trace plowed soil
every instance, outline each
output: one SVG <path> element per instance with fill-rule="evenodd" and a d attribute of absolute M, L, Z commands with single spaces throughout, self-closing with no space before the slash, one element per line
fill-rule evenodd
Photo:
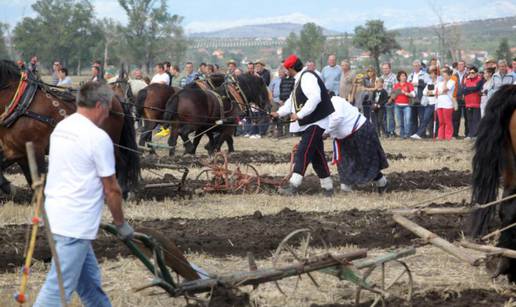
<path fill-rule="evenodd" d="M 360 211 L 355 209 L 351 210 L 326 213 L 302 213 L 286 208 L 275 215 L 263 215 L 258 211 L 252 215 L 240 217 L 196 220 L 178 219 L 143 221 L 133 221 L 132 223 L 137 229 L 140 225 L 162 233 L 177 244 L 183 251 L 197 251 L 220 257 L 229 255 L 245 256 L 248 251 L 260 258 L 269 257 L 284 237 L 294 230 L 301 228 L 311 228 L 314 237 L 322 238 L 329 246 L 339 246 L 354 245 L 364 248 L 392 248 L 414 244 L 415 236 L 395 223 L 388 212 L 381 210 Z M 0 228 L 0 270 L 9 269 L 22 263 L 27 225 L 17 225 Z M 464 219 L 464 215 L 435 215 L 412 218 L 415 222 L 450 240 L 458 239 Z M 120 254 L 129 255 L 128 251 L 122 243 L 112 236 L 100 232 L 98 239 L 94 241 L 94 247 L 98 258 L 113 258 Z M 34 257 L 44 261 L 50 261 L 50 255 L 45 238 L 40 234 Z M 462 206 L 462 204 L 450 203 L 445 206 Z M 317 240 L 312 243 L 317 246 L 321 242 Z"/>
<path fill-rule="evenodd" d="M 415 295 L 412 300 L 412 305 L 398 298 L 387 300 L 388 306 L 397 306 L 401 307 L 406 306 L 429 307 L 441 306 L 452 307 L 486 307 L 503 306 L 511 297 L 507 295 L 498 294 L 494 291 L 490 291 L 483 289 L 469 289 L 459 293 L 447 291 L 432 291 Z M 358 305 L 352 304 L 328 304 L 324 305 L 312 304 L 311 307 L 350 307 L 354 306 L 363 307 L 370 306 L 371 302 Z"/>

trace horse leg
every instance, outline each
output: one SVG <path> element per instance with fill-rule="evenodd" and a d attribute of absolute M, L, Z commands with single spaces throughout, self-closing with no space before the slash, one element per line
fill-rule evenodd
<path fill-rule="evenodd" d="M 140 136 L 139 145 L 143 147 L 145 147 L 148 142 L 152 142 L 152 132 L 155 128 L 157 125 L 157 123 L 152 122 L 145 120 L 144 121 L 144 125 Z M 155 150 L 152 146 L 148 145 L 151 154 L 156 154 Z"/>
<path fill-rule="evenodd" d="M 214 148 L 215 140 L 214 136 L 212 132 L 208 132 L 207 135 L 209 139 L 208 143 L 205 146 L 205 148 L 210 156 L 213 155 L 214 151 Z"/>
<path fill-rule="evenodd" d="M 1 151 L 0 153 L 0 190 L 6 194 L 11 194 L 12 191 L 11 188 L 10 182 L 5 178 L 4 174 L 4 170 L 12 164 L 12 162 L 10 162 L 4 161 L 3 153 Z"/>
<path fill-rule="evenodd" d="M 178 127 L 172 126 L 170 135 L 168 139 L 169 152 L 169 156 L 174 156 L 177 144 L 178 134 L 179 136 Z"/>
<path fill-rule="evenodd" d="M 196 150 L 199 144 L 202 137 L 203 136 L 199 134 L 203 132 L 201 131 L 204 129 L 199 129 L 195 132 L 195 136 L 193 142 L 193 153 L 195 156 Z"/>

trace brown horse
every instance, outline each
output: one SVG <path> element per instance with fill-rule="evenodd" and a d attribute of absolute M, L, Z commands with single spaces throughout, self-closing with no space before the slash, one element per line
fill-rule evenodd
<path fill-rule="evenodd" d="M 500 183 L 503 187 L 503 197 L 516 194 L 516 85 L 505 85 L 496 91 L 487 103 L 485 114 L 480 124 L 474 149 L 475 153 L 473 159 L 473 181 L 472 204 L 484 204 L 496 200 Z M 489 230 L 492 218 L 495 214 L 497 208 L 492 206 L 482 209 L 475 210 L 472 214 L 469 235 L 473 237 L 478 237 L 486 234 Z M 516 223 L 516 199 L 510 199 L 499 204 L 499 214 L 501 221 L 501 228 Z M 516 282 L 516 259 L 500 258 L 494 275 L 507 274 L 510 282 Z M 502 232 L 497 246 L 516 250 L 516 228 L 513 227 Z"/>
<path fill-rule="evenodd" d="M 163 116 L 167 102 L 173 94 L 180 90 L 179 88 L 171 87 L 167 85 L 154 83 L 156 84 L 151 84 L 139 92 L 136 99 L 136 110 L 137 118 L 143 120 L 143 126 L 139 141 L 139 146 L 145 146 L 147 143 L 152 141 L 152 131 L 159 125 L 161 120 L 163 120 Z M 149 146 L 153 154 L 154 152 L 153 146 Z"/>
<path fill-rule="evenodd" d="M 253 75 L 241 75 L 235 80 L 225 81 L 213 90 L 205 89 L 194 83 L 181 90 L 168 101 L 163 119 L 167 121 L 172 121 L 172 129 L 171 138 L 169 138 L 170 154 L 174 154 L 178 136 L 181 136 L 186 147 L 185 153 L 194 154 L 201 138 L 204 133 L 209 137 L 210 141 L 207 149 L 211 153 L 215 150 L 219 150 L 224 142 L 228 143 L 229 152 L 234 151 L 232 136 L 236 129 L 238 119 L 243 113 L 250 109 L 250 104 L 254 104 L 263 110 L 270 106 L 270 97 L 267 87 L 261 78 Z M 188 134 L 195 132 L 193 141 L 189 139 Z M 236 89 L 236 93 L 230 89 Z"/>
<path fill-rule="evenodd" d="M 25 147 L 25 142 L 33 142 L 39 170 L 44 172 L 45 156 L 48 150 L 50 135 L 57 123 L 76 111 L 75 95 L 54 89 L 41 81 L 35 79 L 29 75 L 27 79 L 27 85 L 35 87 L 35 93 L 26 110 L 8 127 L 3 123 L 0 127 L 0 146 L 1 150 L 0 187 L 6 193 L 10 193 L 10 186 L 2 171 L 11 164 L 16 163 L 20 165 L 28 182 L 31 183 Z M 135 134 L 133 122 L 129 114 L 129 110 L 122 105 L 118 98 L 114 95 L 110 116 L 101 127 L 109 134 L 115 145 L 117 177 L 126 196 L 130 185 L 136 185 L 139 177 L 139 160 L 135 138 Z M 5 110 L 13 97 L 22 79 L 18 66 L 13 62 L 5 60 L 0 60 L 0 106 Z"/>

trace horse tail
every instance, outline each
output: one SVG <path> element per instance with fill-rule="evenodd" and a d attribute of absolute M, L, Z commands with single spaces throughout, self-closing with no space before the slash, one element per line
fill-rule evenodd
<path fill-rule="evenodd" d="M 168 100 L 166 104 L 165 111 L 163 115 L 163 120 L 168 122 L 177 119 L 178 115 L 179 97 L 179 92 L 173 94 Z M 167 127 L 172 123 L 167 123 L 163 125 Z"/>
<path fill-rule="evenodd" d="M 144 107 L 145 101 L 147 97 L 148 90 L 149 89 L 145 88 L 141 90 L 140 90 L 137 95 L 136 102 L 135 107 L 136 105 L 137 118 L 138 116 L 140 119 L 144 112 Z"/>
<path fill-rule="evenodd" d="M 486 107 L 485 114 L 480 123 L 476 140 L 474 146 L 475 152 L 472 163 L 473 174 L 472 179 L 472 204 L 484 204 L 493 201 L 497 198 L 498 191 L 502 171 L 506 165 L 506 158 L 513 158 L 507 155 L 507 150 L 511 145 L 509 126 L 510 120 L 513 113 L 516 109 L 516 86 L 512 85 L 506 85 L 498 89 L 489 100 Z M 493 206 L 487 208 L 475 210 L 472 215 L 469 232 L 472 237 L 476 237 L 486 233 L 491 219 L 495 213 L 495 207 Z"/>
<path fill-rule="evenodd" d="M 136 141 L 136 134 L 133 120 L 131 115 L 131 111 L 129 106 L 125 104 L 122 104 L 123 109 L 124 113 L 124 120 L 121 134 L 119 142 L 120 146 L 120 154 L 122 159 L 125 163 L 125 169 L 127 173 L 127 177 L 126 179 L 128 184 L 136 188 L 140 175 L 140 158 L 138 152 L 138 147 Z"/>

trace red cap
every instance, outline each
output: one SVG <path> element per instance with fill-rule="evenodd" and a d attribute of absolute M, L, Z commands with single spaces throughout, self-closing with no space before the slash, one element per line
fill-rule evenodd
<path fill-rule="evenodd" d="M 296 62 L 297 62 L 298 58 L 295 54 L 293 54 L 289 56 L 284 60 L 283 66 L 287 69 L 289 69 L 293 67 Z"/>

